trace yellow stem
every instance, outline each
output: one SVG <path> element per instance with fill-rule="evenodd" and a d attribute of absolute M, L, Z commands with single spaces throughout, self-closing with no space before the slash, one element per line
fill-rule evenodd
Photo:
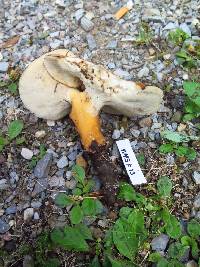
<path fill-rule="evenodd" d="M 102 133 L 101 132 L 100 122 L 98 114 L 96 114 L 95 109 L 92 104 L 91 100 L 86 92 L 73 92 L 71 95 L 72 105 L 71 114 L 70 112 L 70 117 L 73 121 L 81 138 L 82 143 L 84 147 L 86 150 L 90 150 L 90 148 L 92 141 L 96 141 L 98 145 L 102 145 L 105 143 L 105 139 Z"/>

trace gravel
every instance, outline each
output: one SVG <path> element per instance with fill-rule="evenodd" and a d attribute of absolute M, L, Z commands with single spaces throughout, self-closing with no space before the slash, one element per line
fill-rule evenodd
<path fill-rule="evenodd" d="M 52 153 L 46 153 L 46 154 L 43 158 L 38 161 L 36 167 L 34 169 L 34 175 L 38 178 L 40 179 L 43 178 L 47 177 L 51 166 L 53 157 Z"/>
<path fill-rule="evenodd" d="M 58 161 L 57 163 L 57 167 L 60 169 L 61 169 L 67 166 L 68 164 L 68 160 L 66 156 L 62 156 Z"/>
<path fill-rule="evenodd" d="M 3 73 L 8 71 L 9 65 L 9 63 L 7 62 L 0 62 L 0 72 L 4 72 Z"/>
<path fill-rule="evenodd" d="M 179 66 L 175 56 L 180 48 L 167 41 L 167 36 L 171 30 L 180 28 L 191 36 L 193 40 L 199 36 L 198 0 L 184 1 L 180 5 L 179 1 L 142 1 L 134 0 L 134 7 L 119 21 L 113 19 L 113 14 L 127 1 L 76 1 L 72 0 L 40 1 L 33 0 L 27 1 L 9 1 L 4 1 L 3 14 L 0 18 L 0 25 L 4 25 L 0 32 L 0 45 L 13 36 L 20 35 L 19 41 L 10 48 L 1 49 L 0 58 L 0 81 L 6 81 L 13 70 L 23 71 L 34 59 L 51 50 L 64 47 L 82 58 L 103 66 L 124 79 L 142 82 L 146 85 L 156 85 L 164 90 L 164 99 L 158 113 L 151 116 L 136 116 L 129 118 L 101 113 L 102 128 L 110 147 L 109 152 L 119 171 L 126 178 L 125 171 L 114 141 L 120 138 L 128 138 L 135 152 L 144 154 L 146 161 L 143 171 L 151 185 L 155 185 L 160 176 L 176 177 L 173 188 L 175 197 L 173 212 L 178 218 L 183 217 L 188 220 L 193 217 L 199 218 L 200 207 L 198 159 L 200 159 L 199 149 L 197 148 L 197 159 L 191 162 L 186 159 L 182 162 L 174 153 L 168 154 L 159 154 L 158 148 L 164 142 L 160 134 L 164 130 L 168 129 L 175 130 L 191 135 L 198 134 L 193 121 L 185 123 L 182 119 L 184 113 L 185 97 L 182 87 L 183 81 L 198 77 L 198 73 Z M 64 217 L 63 225 L 68 222 L 68 212 L 70 208 L 64 211 L 56 207 L 52 199 L 60 190 L 70 194 L 77 184 L 72 176 L 71 169 L 82 150 L 80 146 L 80 140 L 68 116 L 63 120 L 54 121 L 39 119 L 25 108 L 18 95 L 13 95 L 5 88 L 0 89 L 0 124 L 2 135 L 7 134 L 7 126 L 15 119 L 22 119 L 25 126 L 21 135 L 27 141 L 23 144 L 17 145 L 15 139 L 0 153 L 0 189 L 3 196 L 0 205 L 0 234 L 4 233 L 10 229 L 14 240 L 21 232 L 21 227 L 25 221 L 29 230 L 26 236 L 31 240 L 44 230 L 44 225 L 48 230 L 50 225 L 56 225 L 58 213 Z M 148 45 L 140 45 L 135 43 L 139 33 L 141 19 L 147 22 L 153 38 Z M 86 169 L 87 177 L 91 177 L 95 182 L 93 190 L 98 191 L 102 183 L 96 176 L 89 163 Z M 38 160 L 40 144 L 44 144 L 48 152 L 42 159 Z M 89 225 L 98 223 L 96 218 L 85 218 L 84 222 Z M 101 227 L 108 227 L 109 221 L 99 216 Z M 30 168 L 31 164 L 35 162 L 35 157 L 38 162 L 34 168 Z M 143 192 L 143 187 L 134 189 L 138 192 Z M 24 219 L 25 211 L 28 215 Z M 26 234 L 26 225 L 23 229 Z"/>
<path fill-rule="evenodd" d="M 22 148 L 21 152 L 21 156 L 25 159 L 29 160 L 32 159 L 33 155 L 33 151 L 29 150 L 31 149 L 26 148 Z"/>
<path fill-rule="evenodd" d="M 121 134 L 120 130 L 116 129 L 113 131 L 112 138 L 115 140 L 120 138 Z"/>
<path fill-rule="evenodd" d="M 193 178 L 195 183 L 198 185 L 200 184 L 200 172 L 195 171 L 193 174 Z"/>
<path fill-rule="evenodd" d="M 34 210 L 33 208 L 28 208 L 24 210 L 24 221 L 29 221 L 33 218 Z"/>
<path fill-rule="evenodd" d="M 164 234 L 160 234 L 159 236 L 154 238 L 151 242 L 151 244 L 152 250 L 159 251 L 165 251 L 165 250 L 167 246 L 169 241 L 169 237 L 168 236 Z"/>
<path fill-rule="evenodd" d="M 5 233 L 10 229 L 10 225 L 2 219 L 0 217 L 0 234 L 4 234 Z"/>

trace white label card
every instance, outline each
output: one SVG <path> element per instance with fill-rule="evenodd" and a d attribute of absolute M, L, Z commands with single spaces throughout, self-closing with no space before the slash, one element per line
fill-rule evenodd
<path fill-rule="evenodd" d="M 136 157 L 133 151 L 129 140 L 127 139 L 123 139 L 125 140 L 120 140 L 116 142 L 121 156 L 125 167 L 129 177 L 133 185 L 137 185 L 145 183 L 147 183 L 147 181 L 143 174 Z"/>

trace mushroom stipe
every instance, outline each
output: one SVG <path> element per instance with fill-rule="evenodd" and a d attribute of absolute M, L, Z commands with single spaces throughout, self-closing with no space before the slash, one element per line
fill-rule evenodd
<path fill-rule="evenodd" d="M 95 169 L 97 173 L 102 180 L 104 197 L 108 205 L 112 205 L 115 199 L 119 182 L 119 178 L 116 172 L 116 167 L 109 158 L 106 141 L 101 131 L 99 116 L 101 110 L 114 114 L 121 114 L 130 117 L 136 115 L 146 115 L 151 114 L 157 111 L 162 100 L 163 96 L 162 90 L 154 86 L 145 86 L 144 84 L 123 80 L 110 72 L 103 67 L 79 58 L 69 51 L 64 49 L 53 51 L 42 56 L 31 63 L 24 72 L 21 77 L 19 83 L 19 88 L 20 96 L 25 106 L 38 117 L 51 120 L 58 120 L 69 114 L 75 125 L 79 134 L 84 148 L 88 153 Z"/>

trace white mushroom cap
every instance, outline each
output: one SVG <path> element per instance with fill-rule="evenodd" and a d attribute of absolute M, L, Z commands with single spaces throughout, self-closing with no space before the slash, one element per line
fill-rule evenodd
<path fill-rule="evenodd" d="M 75 88 L 79 86 L 79 79 L 75 78 L 68 73 L 63 74 L 60 82 L 59 80 L 60 76 L 52 78 L 47 70 L 44 65 L 44 60 L 45 54 L 39 58 L 33 61 L 27 68 L 22 75 L 19 82 L 19 90 L 20 96 L 25 106 L 38 117 L 51 120 L 57 120 L 65 116 L 70 112 L 71 106 L 68 100 L 69 94 L 69 90 L 77 90 L 70 87 Z M 66 51 L 65 49 L 59 50 L 48 53 L 49 54 L 66 55 Z"/>
<path fill-rule="evenodd" d="M 143 90 L 135 83 L 131 81 L 126 81 L 118 77 L 107 70 L 102 66 L 93 64 L 93 63 L 83 60 L 74 56 L 69 56 L 61 58 L 56 56 L 46 55 L 44 61 L 46 66 L 50 65 L 50 62 L 54 66 L 58 65 L 57 61 L 59 61 L 59 67 L 64 70 L 79 78 L 83 82 L 86 91 L 91 98 L 95 108 L 96 108 L 97 112 L 104 107 L 107 107 L 109 111 L 114 112 L 128 116 L 139 115 L 144 115 L 151 114 L 157 111 L 161 102 L 163 97 L 163 93 L 158 87 L 152 86 L 148 86 Z"/>
<path fill-rule="evenodd" d="M 56 120 L 62 118 L 70 112 L 71 102 L 71 91 L 79 91 L 81 83 L 85 86 L 85 91 L 91 99 L 94 107 L 91 111 L 97 113 L 104 107 L 111 112 L 115 112 L 119 114 L 123 114 L 127 116 L 152 114 L 157 111 L 162 100 L 163 94 L 159 88 L 152 86 L 147 86 L 143 91 L 136 83 L 121 79 L 103 67 L 81 59 L 77 57 L 72 53 L 64 49 L 53 51 L 42 56 L 31 63 L 20 78 L 19 87 L 20 96 L 26 107 L 39 117 L 47 119 Z"/>

